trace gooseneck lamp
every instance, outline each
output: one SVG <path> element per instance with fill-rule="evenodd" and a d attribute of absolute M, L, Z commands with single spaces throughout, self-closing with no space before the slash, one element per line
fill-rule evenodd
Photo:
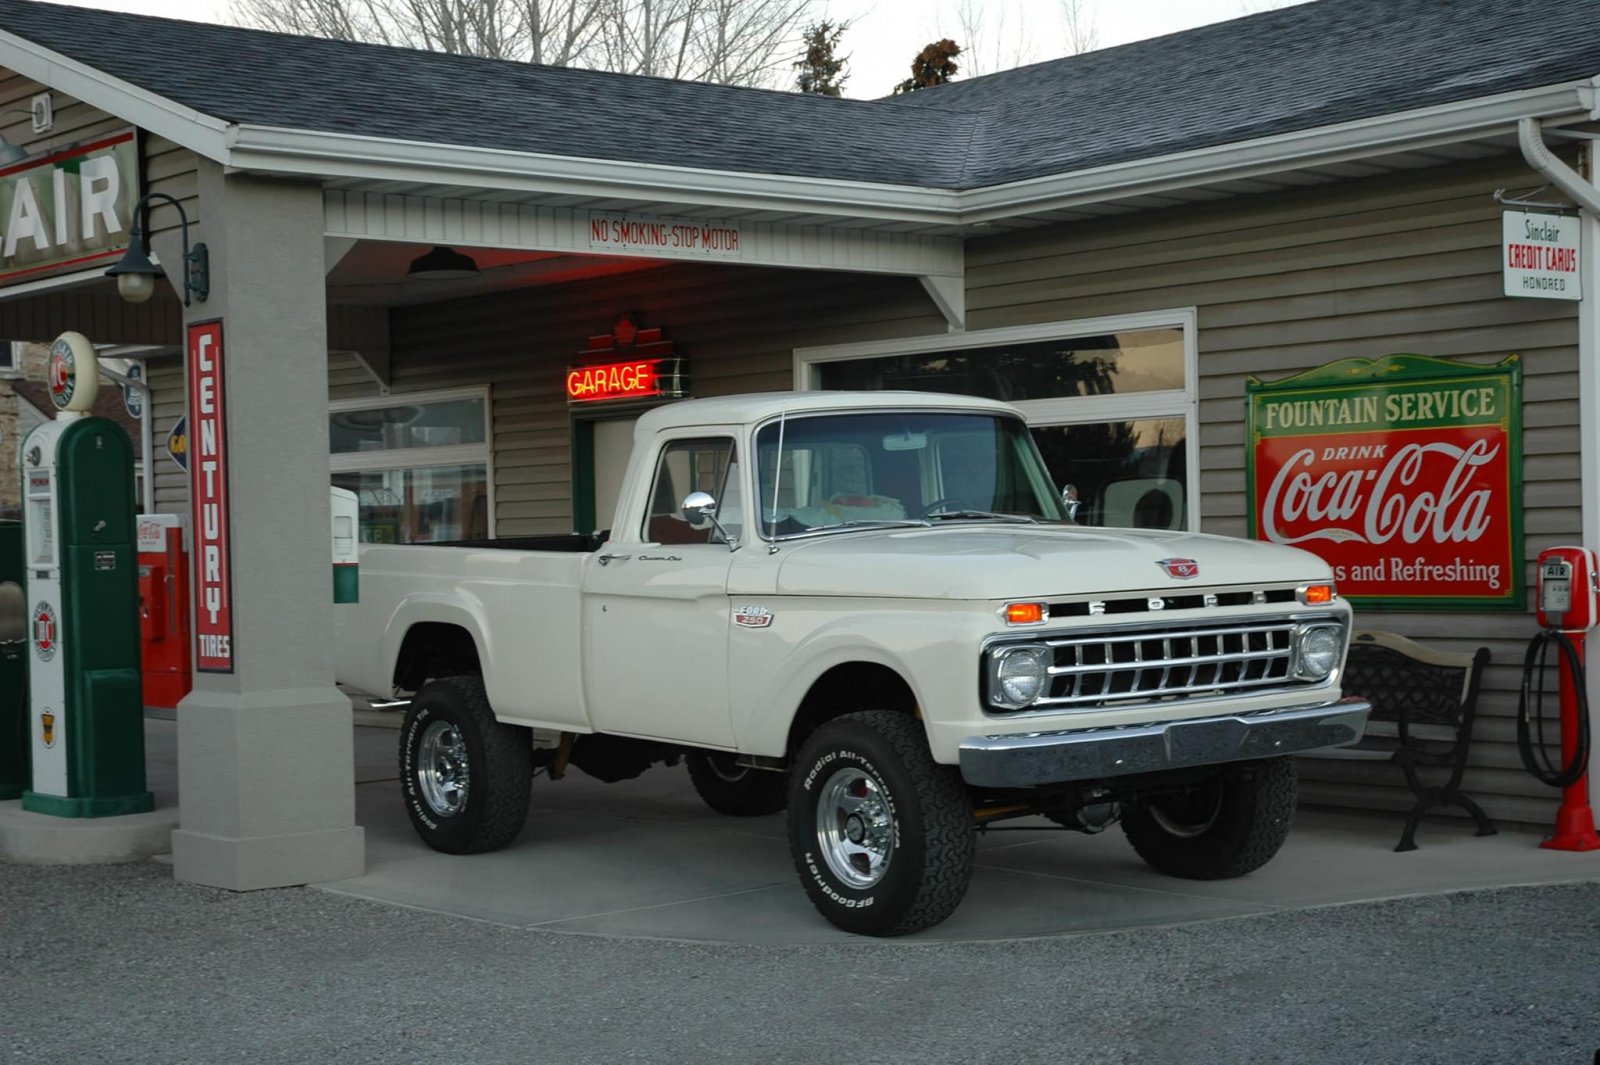
<path fill-rule="evenodd" d="M 116 278 L 119 295 L 126 301 L 135 304 L 148 301 L 154 293 L 157 280 L 166 277 L 164 269 L 150 259 L 149 218 L 152 201 L 162 201 L 172 206 L 178 212 L 181 228 L 184 270 L 183 287 L 183 304 L 188 307 L 192 300 L 203 303 L 209 295 L 209 259 L 206 245 L 198 241 L 191 250 L 189 239 L 189 222 L 180 202 L 169 194 L 154 192 L 141 197 L 134 206 L 134 218 L 127 250 L 120 262 L 106 271 L 106 275 Z"/>

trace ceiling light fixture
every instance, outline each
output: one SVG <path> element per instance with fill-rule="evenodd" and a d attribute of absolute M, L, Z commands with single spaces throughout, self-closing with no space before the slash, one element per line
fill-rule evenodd
<path fill-rule="evenodd" d="M 407 272 L 408 279 L 431 280 L 452 280 L 476 277 L 480 271 L 475 261 L 469 256 L 445 246 L 435 246 L 431 251 L 419 257 L 412 262 Z"/>

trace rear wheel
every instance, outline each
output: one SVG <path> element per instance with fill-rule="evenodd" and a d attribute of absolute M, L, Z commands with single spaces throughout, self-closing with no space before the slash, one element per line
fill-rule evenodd
<path fill-rule="evenodd" d="M 866 711 L 842 716 L 824 724 L 804 743 L 791 776 L 788 817 L 791 851 L 798 874 L 813 904 L 830 922 L 845 931 L 876 936 L 902 935 L 931 927 L 948 917 L 962 900 L 972 873 L 975 843 L 972 800 L 956 768 L 934 762 L 920 723 L 905 714 L 889 711 Z"/>
<path fill-rule="evenodd" d="M 401 729 L 400 776 L 403 800 L 414 829 L 429 847 L 449 854 L 477 853 L 501 848 L 518 836 L 527 816 L 532 769 L 530 737 L 526 729 L 497 722 L 488 704 L 481 677 L 464 675 L 443 678 L 426 684 L 413 700 Z"/>
<path fill-rule="evenodd" d="M 1297 774 L 1292 758 L 1284 757 L 1228 765 L 1214 776 L 1181 792 L 1156 798 L 1125 810 L 1122 823 L 1129 842 L 1144 861 L 1159 872 L 1186 879 L 1208 880 L 1238 877 L 1258 869 L 1275 855 L 1287 838 L 1296 802 Z"/>
<path fill-rule="evenodd" d="M 735 755 L 718 752 L 692 751 L 686 757 L 687 768 L 694 787 L 707 806 L 720 813 L 732 816 L 762 816 L 779 812 L 786 806 L 788 783 L 787 774 L 737 765 Z"/>

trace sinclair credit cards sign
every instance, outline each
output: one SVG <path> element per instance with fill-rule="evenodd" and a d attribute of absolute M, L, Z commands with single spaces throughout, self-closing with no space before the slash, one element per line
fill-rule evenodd
<path fill-rule="evenodd" d="M 1415 355 L 1389 355 L 1377 360 L 1347 359 L 1282 381 L 1247 383 L 1247 458 L 1252 536 L 1316 552 L 1332 565 L 1341 594 L 1361 605 L 1405 609 L 1522 609 L 1520 364 L 1514 355 L 1492 368 Z"/>

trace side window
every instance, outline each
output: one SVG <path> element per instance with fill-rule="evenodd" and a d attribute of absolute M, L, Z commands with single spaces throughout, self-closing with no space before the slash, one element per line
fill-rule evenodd
<path fill-rule="evenodd" d="M 681 504 L 688 495 L 696 491 L 710 493 L 718 502 L 718 519 L 731 538 L 740 536 L 741 510 L 734 442 L 727 438 L 696 438 L 669 442 L 660 454 L 650 496 L 650 505 L 640 534 L 646 541 L 663 544 L 698 544 L 720 542 L 715 527 L 708 521 L 696 527 L 685 520 L 681 512 Z"/>

